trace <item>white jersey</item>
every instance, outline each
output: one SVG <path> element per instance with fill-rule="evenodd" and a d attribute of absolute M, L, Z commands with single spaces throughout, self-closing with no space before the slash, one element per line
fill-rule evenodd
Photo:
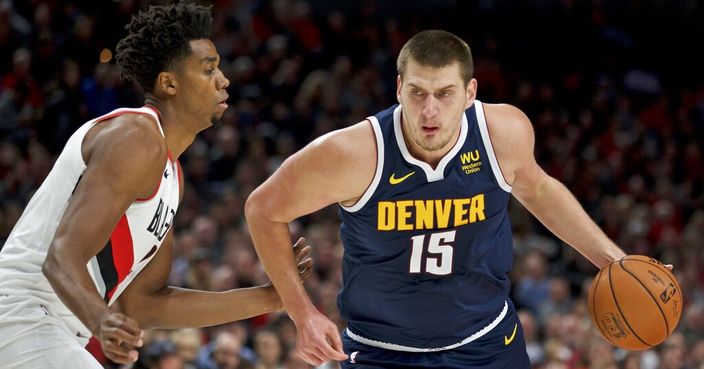
<path fill-rule="evenodd" d="M 0 252 L 0 297 L 4 296 L 28 305 L 41 306 L 60 318 L 70 330 L 80 336 L 87 337 L 91 333 L 61 301 L 42 272 L 42 265 L 46 257 L 49 246 L 72 195 L 86 168 L 81 149 L 85 135 L 96 123 L 123 114 L 146 114 L 155 119 L 163 137 L 158 114 L 150 106 L 137 109 L 123 108 L 87 122 L 71 136 L 50 173 L 30 201 Z M 172 223 L 179 203 L 179 188 L 180 166 L 169 155 L 159 186 L 151 197 L 137 200 L 131 204 L 119 220 L 104 248 L 87 263 L 87 269 L 99 293 L 110 306 L 155 255 Z M 20 322 L 25 318 L 13 312 L 21 311 L 20 306 L 6 307 L 0 306 L 0 322 Z"/>

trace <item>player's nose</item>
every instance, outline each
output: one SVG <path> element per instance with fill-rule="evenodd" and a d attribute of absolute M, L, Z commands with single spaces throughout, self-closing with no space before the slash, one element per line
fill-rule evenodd
<path fill-rule="evenodd" d="M 432 94 L 429 94 L 427 98 L 425 100 L 422 109 L 422 114 L 426 117 L 430 118 L 434 116 L 438 113 L 439 110 L 438 101 Z"/>
<path fill-rule="evenodd" d="M 227 89 L 225 88 L 229 87 L 230 83 L 229 79 L 228 79 L 221 70 L 219 78 L 217 82 L 218 83 L 217 85 L 218 89 Z"/>

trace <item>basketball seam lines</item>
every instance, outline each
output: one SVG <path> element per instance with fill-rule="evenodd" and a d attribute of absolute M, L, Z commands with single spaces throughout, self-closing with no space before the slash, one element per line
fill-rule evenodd
<path fill-rule="evenodd" d="M 671 271 L 667 269 L 656 264 L 650 263 L 647 262 L 642 260 L 636 259 L 625 259 L 630 261 L 646 263 L 646 264 L 658 267 L 661 270 L 666 270 L 670 273 L 672 272 Z M 680 296 L 682 296 L 682 291 L 680 287 L 679 283 L 676 279 L 670 278 L 668 274 L 664 275 L 677 287 L 679 292 Z"/>
<path fill-rule="evenodd" d="M 644 344 L 648 346 L 653 346 L 644 341 L 635 331 L 628 322 L 628 321 L 625 315 L 624 315 L 616 298 L 615 293 L 612 282 L 611 266 L 610 264 L 609 271 L 609 280 L 610 288 L 614 302 L 625 324 L 626 324 L 633 335 Z"/>
<path fill-rule="evenodd" d="M 593 315 L 595 318 L 595 322 L 600 329 L 601 329 L 599 322 L 599 317 L 596 312 L 596 298 L 597 294 L 596 293 L 598 285 L 600 281 L 600 274 L 603 272 L 600 270 L 596 277 L 596 281 L 594 287 L 594 292 L 592 301 L 592 305 Z M 606 334 L 602 334 L 602 336 L 606 338 L 609 342 L 615 346 L 616 346 L 616 343 L 609 338 Z M 608 268 L 612 267 L 609 264 Z"/>
<path fill-rule="evenodd" d="M 633 277 L 642 287 L 655 303 L 661 313 L 662 316 L 666 326 L 666 330 L 669 335 L 669 331 L 670 333 L 667 317 L 655 298 L 644 284 L 640 281 L 636 275 L 627 269 L 623 264 L 623 260 L 622 258 L 619 262 L 619 263 L 623 270 L 625 271 Z"/>
<path fill-rule="evenodd" d="M 667 329 L 668 335 L 671 333 L 669 329 L 669 324 L 667 318 L 659 304 L 658 305 L 657 300 L 654 296 L 650 295 L 655 301 L 663 316 Z M 671 283 L 676 286 L 681 297 L 681 289 L 677 281 L 676 281 L 671 278 L 666 274 L 667 279 L 669 279 Z M 655 265 L 645 261 L 636 259 L 626 259 L 626 260 L 645 263 L 649 265 Z M 623 268 L 623 269 L 630 273 L 631 274 L 633 274 L 624 267 Z M 651 293 L 649 292 L 646 287 L 646 291 L 650 294 Z M 639 280 L 638 282 L 642 285 L 642 284 Z M 674 331 L 674 326 L 673 329 Z"/>

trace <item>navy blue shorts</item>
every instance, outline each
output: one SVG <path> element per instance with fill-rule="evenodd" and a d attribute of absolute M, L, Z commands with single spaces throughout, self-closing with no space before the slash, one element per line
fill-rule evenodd
<path fill-rule="evenodd" d="M 530 369 L 531 365 L 527 353 L 521 324 L 513 306 L 509 301 L 509 309 L 505 318 L 490 332 L 476 340 L 454 349 L 442 351 L 422 353 L 395 351 L 366 345 L 353 340 L 344 331 L 342 334 L 343 348 L 349 359 L 340 363 L 343 369 L 382 369 L 417 368 L 476 369 Z"/>

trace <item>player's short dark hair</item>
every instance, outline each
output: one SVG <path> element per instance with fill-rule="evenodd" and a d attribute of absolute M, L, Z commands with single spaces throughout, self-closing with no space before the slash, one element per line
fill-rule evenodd
<path fill-rule="evenodd" d="M 459 64 L 461 76 L 466 86 L 473 76 L 473 63 L 471 51 L 467 43 L 455 35 L 449 32 L 441 30 L 427 30 L 416 34 L 404 45 L 399 54 L 397 61 L 397 70 L 402 79 L 409 59 L 413 60 L 420 65 L 429 67 L 438 68 L 444 67 L 450 65 L 455 62 Z"/>
<path fill-rule="evenodd" d="M 188 3 L 182 2 L 166 6 L 154 6 L 133 16 L 131 22 L 125 27 L 128 33 L 116 46 L 116 61 L 124 79 L 137 82 L 145 92 L 152 92 L 158 74 L 173 67 L 175 63 L 187 57 L 191 52 L 189 43 L 191 40 L 210 39 L 213 21 L 210 6 L 206 7 Z"/>

